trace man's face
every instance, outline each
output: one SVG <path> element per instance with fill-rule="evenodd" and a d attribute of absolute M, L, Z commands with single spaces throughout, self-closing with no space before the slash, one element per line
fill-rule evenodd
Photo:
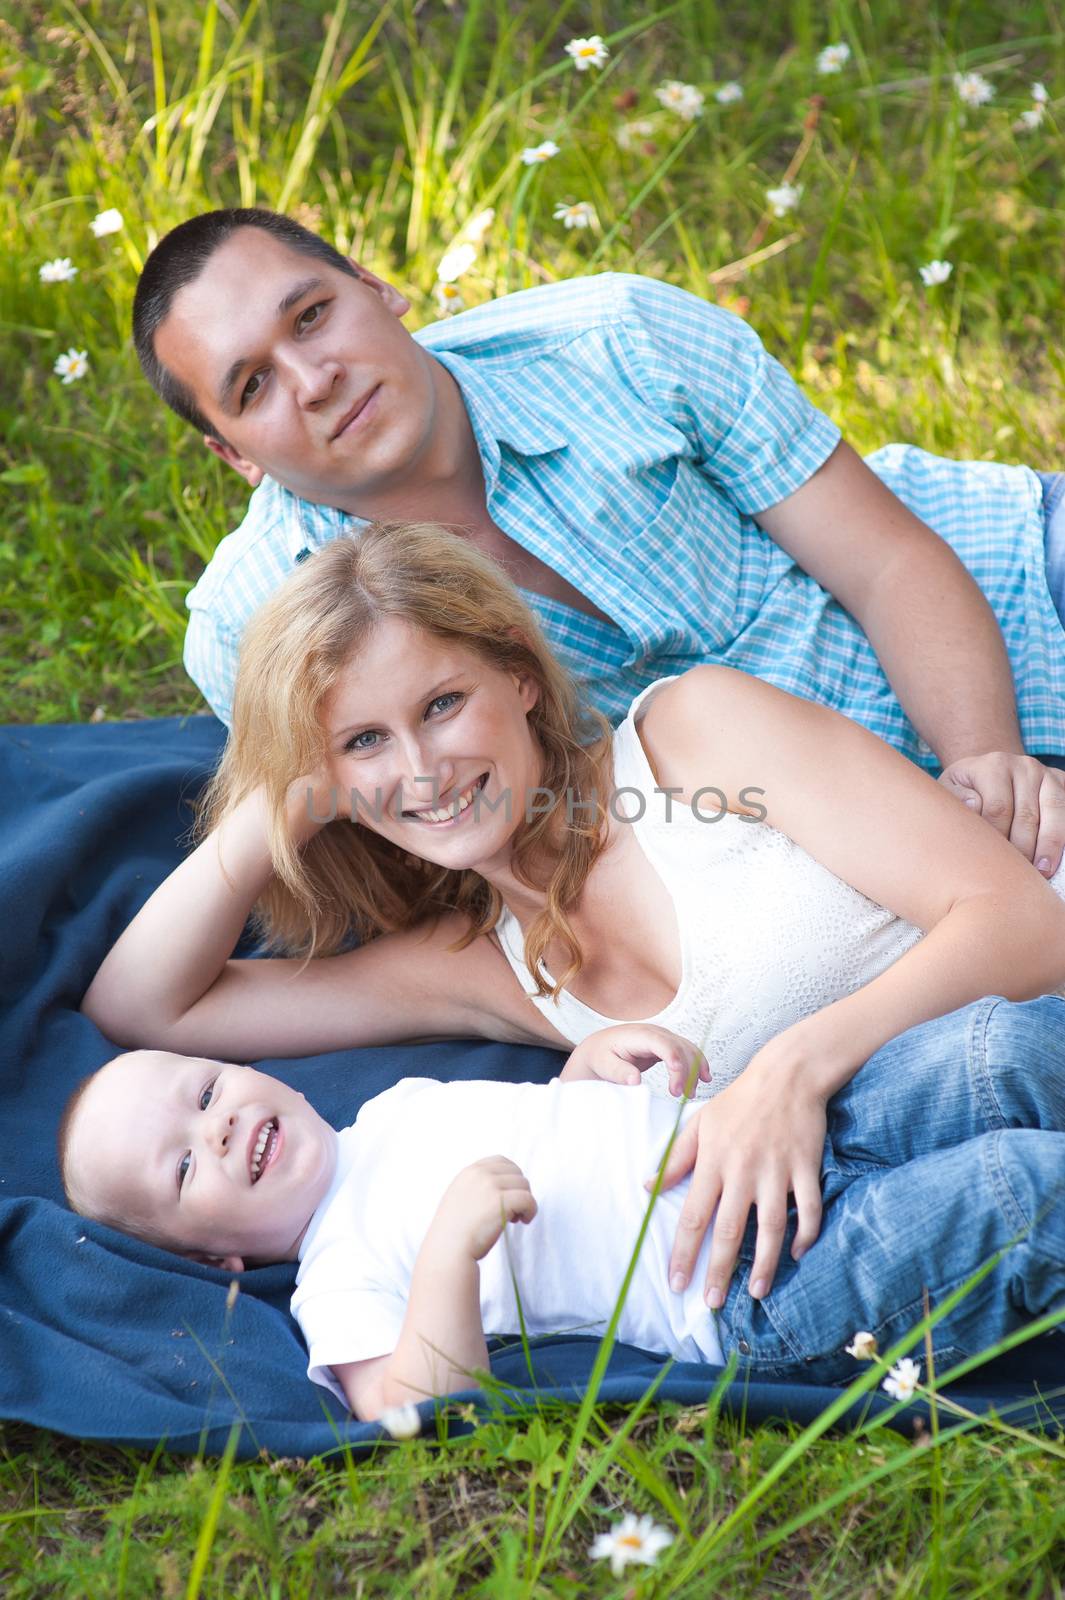
<path fill-rule="evenodd" d="M 303 498 L 349 510 L 401 485 L 416 471 L 431 440 L 437 396 L 431 360 L 398 320 L 409 307 L 397 291 L 359 268 L 359 280 L 313 257 L 298 253 L 260 228 L 241 228 L 213 253 L 199 277 L 178 292 L 154 339 L 157 357 L 191 392 L 200 410 L 227 443 L 214 449 L 254 484 L 264 471 Z"/>
<path fill-rule="evenodd" d="M 332 1181 L 336 1159 L 336 1135 L 298 1092 L 253 1068 L 153 1051 L 137 1051 L 114 1059 L 94 1079 L 77 1109 L 68 1149 L 68 1170 L 78 1191 L 99 1212 L 127 1222 L 131 1231 L 150 1227 L 178 1252 L 218 1257 L 232 1270 L 242 1270 L 244 1259 L 271 1261 L 292 1259 L 313 1212 Z"/>

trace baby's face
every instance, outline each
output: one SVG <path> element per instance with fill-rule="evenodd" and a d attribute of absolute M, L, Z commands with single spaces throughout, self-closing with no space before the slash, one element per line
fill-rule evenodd
<path fill-rule="evenodd" d="M 330 1185 L 336 1164 L 336 1135 L 297 1091 L 253 1068 L 153 1051 L 139 1051 L 118 1057 L 101 1071 L 79 1103 L 68 1146 L 67 1168 L 79 1194 L 99 1213 L 126 1220 L 133 1233 L 147 1226 L 180 1253 L 204 1253 L 222 1258 L 231 1270 L 241 1270 L 235 1258 L 268 1261 L 292 1260 L 313 1212 Z"/>

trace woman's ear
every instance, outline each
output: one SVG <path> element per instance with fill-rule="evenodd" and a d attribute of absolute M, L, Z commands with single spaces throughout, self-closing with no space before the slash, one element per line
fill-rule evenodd
<path fill-rule="evenodd" d="M 527 713 L 538 703 L 540 696 L 540 685 L 532 674 L 527 673 L 515 675 L 515 680 L 518 690 L 520 702 L 523 710 Z"/>

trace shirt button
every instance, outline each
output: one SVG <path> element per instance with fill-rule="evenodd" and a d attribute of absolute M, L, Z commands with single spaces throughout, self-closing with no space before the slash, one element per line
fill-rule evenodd
<path fill-rule="evenodd" d="M 751 1352 L 751 1346 L 745 1339 L 741 1339 L 738 1343 L 737 1347 L 740 1353 L 748 1356 Z"/>
<path fill-rule="evenodd" d="M 299 564 L 309 558 L 312 553 L 308 547 L 303 547 L 295 554 L 294 559 L 295 563 Z"/>

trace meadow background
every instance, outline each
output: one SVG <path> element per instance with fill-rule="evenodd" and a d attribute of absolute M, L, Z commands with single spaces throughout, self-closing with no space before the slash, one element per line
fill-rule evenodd
<path fill-rule="evenodd" d="M 293 212 L 410 296 L 409 326 L 523 287 L 610 268 L 660 276 L 742 312 L 859 449 L 904 439 L 944 453 L 1059 468 L 1065 465 L 1062 334 L 1065 11 L 1053 0 L 799 0 L 504 4 L 502 0 L 288 0 L 54 0 L 6 3 L 0 29 L 0 721 L 129 718 L 203 709 L 180 667 L 184 596 L 221 536 L 240 520 L 247 490 L 146 389 L 129 346 L 128 318 L 138 267 L 156 240 L 187 214 L 219 204 L 261 204 Z M 1065 1526 L 1062 1444 L 997 1423 L 972 1428 L 944 1407 L 916 1440 L 872 1425 L 855 1436 L 810 1438 L 722 1421 L 714 1405 L 650 1410 L 635 1419 L 599 1409 L 484 1423 L 446 1445 L 385 1443 L 371 1462 L 188 1463 L 72 1443 L 20 1427 L 0 1432 L 0 1589 L 11 1596 L 618 1596 L 1062 1596 Z M 674 1540 L 654 1564 L 613 1575 L 588 1547 L 628 1510 L 651 1514 Z M 597 34 L 607 43 L 606 62 L 579 73 L 564 45 Z M 559 153 L 527 166 L 521 152 L 550 139 Z M 699 90 L 667 105 L 655 93 L 670 81 Z M 786 183 L 801 191 L 781 216 L 769 195 Z M 558 210 L 590 207 L 589 226 L 567 228 Z M 62 358 L 74 350 L 85 371 L 64 384 Z M 96 236 L 93 219 L 112 210 L 121 226 Z M 820 52 L 842 43 L 828 72 Z"/>

